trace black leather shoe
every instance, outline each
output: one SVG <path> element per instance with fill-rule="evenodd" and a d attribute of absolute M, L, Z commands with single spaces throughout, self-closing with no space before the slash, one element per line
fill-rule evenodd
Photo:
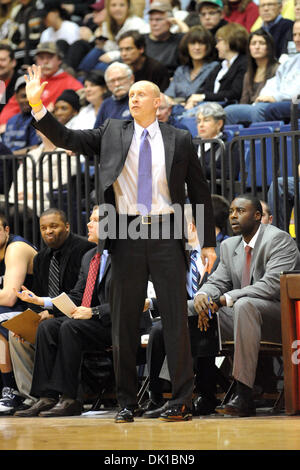
<path fill-rule="evenodd" d="M 254 402 L 252 398 L 245 399 L 242 395 L 236 394 L 233 399 L 232 399 L 226 404 L 221 407 L 217 407 L 215 410 L 221 414 L 241 417 L 256 416 L 256 411 Z"/>
<path fill-rule="evenodd" d="M 115 422 L 118 423 L 126 423 L 133 422 L 134 420 L 134 416 L 140 415 L 139 414 L 139 408 L 135 407 L 127 407 L 129 408 L 124 407 L 118 412 L 115 418 Z"/>
<path fill-rule="evenodd" d="M 57 400 L 50 398 L 40 398 L 36 403 L 29 408 L 28 409 L 16 411 L 13 416 L 24 417 L 32 417 L 37 416 L 41 413 L 40 412 L 48 410 L 54 407 L 57 402 Z"/>
<path fill-rule="evenodd" d="M 210 397 L 200 395 L 194 400 L 193 407 L 193 413 L 195 416 L 199 416 L 208 415 L 215 413 L 215 410 L 217 406 L 220 402 L 216 400 L 214 396 Z"/>
<path fill-rule="evenodd" d="M 49 410 L 40 412 L 39 415 L 41 417 L 49 417 L 72 416 L 77 416 L 81 415 L 82 411 L 82 404 L 77 400 L 65 398 L 66 399 L 61 399 L 55 406 L 50 409 Z"/>
<path fill-rule="evenodd" d="M 167 405 L 168 407 L 168 403 L 162 402 L 159 404 L 157 404 L 152 401 L 151 400 L 148 406 L 143 415 L 144 418 L 159 418 L 162 412 L 165 411 L 166 407 Z"/>
<path fill-rule="evenodd" d="M 161 412 L 160 419 L 164 421 L 175 422 L 192 420 L 192 413 L 190 409 L 185 405 L 182 405 L 178 404 L 180 405 L 176 405 L 168 406 L 162 413 Z"/>

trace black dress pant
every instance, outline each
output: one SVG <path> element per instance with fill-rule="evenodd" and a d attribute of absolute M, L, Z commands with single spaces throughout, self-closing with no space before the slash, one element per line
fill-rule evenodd
<path fill-rule="evenodd" d="M 114 366 L 118 401 L 121 407 L 130 406 L 135 406 L 137 402 L 137 390 L 136 353 L 140 341 L 139 328 L 140 317 L 147 295 L 147 285 L 150 274 L 154 287 L 159 310 L 162 314 L 162 318 L 165 346 L 172 387 L 172 397 L 170 404 L 184 404 L 191 406 L 194 382 L 190 343 L 187 319 L 186 268 L 185 254 L 180 240 L 172 239 L 157 240 L 153 239 L 124 239 L 115 241 L 111 255 L 112 265 L 112 278 L 110 290 L 112 319 L 112 331 Z"/>
<path fill-rule="evenodd" d="M 35 356 L 31 394 L 38 397 L 45 396 L 53 397 L 59 394 L 63 394 L 70 398 L 77 398 L 77 394 L 79 383 L 81 361 L 83 352 L 88 351 L 104 351 L 107 347 L 111 346 L 111 332 L 110 328 L 104 327 L 97 318 L 92 318 L 88 320 L 81 320 L 71 319 L 66 316 L 45 320 L 39 325 L 37 333 Z"/>

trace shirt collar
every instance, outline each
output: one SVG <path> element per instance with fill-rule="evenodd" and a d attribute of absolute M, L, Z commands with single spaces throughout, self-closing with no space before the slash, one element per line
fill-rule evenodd
<path fill-rule="evenodd" d="M 243 240 L 244 247 L 249 246 L 253 249 L 257 240 L 261 227 L 261 225 L 260 225 L 257 231 L 248 244 L 246 243 L 244 239 Z"/>
<path fill-rule="evenodd" d="M 153 138 L 158 130 L 159 130 L 159 126 L 157 118 L 153 123 L 152 123 L 146 128 L 148 131 L 150 138 L 153 139 Z M 137 137 L 140 139 L 142 134 L 144 130 L 145 129 L 141 126 L 135 121 L 134 122 L 134 126 Z"/>

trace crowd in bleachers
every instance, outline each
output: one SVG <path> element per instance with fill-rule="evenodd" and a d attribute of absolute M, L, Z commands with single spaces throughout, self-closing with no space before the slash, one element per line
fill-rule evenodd
<path fill-rule="evenodd" d="M 31 108 L 26 96 L 24 75 L 32 64 L 40 65 L 44 106 L 63 124 L 70 129 L 95 129 L 104 124 L 107 118 L 131 120 L 128 92 L 134 81 L 147 80 L 157 84 L 161 92 L 161 103 L 157 113 L 158 120 L 191 132 L 206 177 L 219 194 L 223 211 L 229 216 L 229 202 L 221 198 L 221 180 L 241 180 L 241 148 L 232 140 L 238 131 L 242 135 L 252 135 L 257 122 L 265 126 L 261 133 L 266 132 L 266 120 L 272 132 L 275 126 L 286 130 L 291 120 L 291 104 L 300 94 L 300 0 L 96 0 L 58 2 L 54 0 L 11 0 L 0 3 L 0 154 L 7 160 L 0 160 L 0 191 L 7 218 L 0 219 L 0 233 L 4 234 L 4 245 L 0 249 L 3 276 L 14 263 L 11 259 L 5 260 L 7 247 L 13 243 L 26 244 L 26 261 L 19 269 L 24 276 L 14 279 L 14 291 L 10 299 L 12 314 L 2 318 L 7 304 L 0 296 L 2 322 L 22 310 L 19 301 L 34 303 L 42 319 L 56 316 L 45 299 L 51 297 L 47 279 L 40 279 L 43 268 L 50 272 L 50 254 L 69 238 L 70 228 L 63 212 L 50 209 L 49 193 L 65 184 L 78 173 L 78 161 L 83 168 L 88 163 L 84 155 L 70 161 L 67 151 L 57 147 L 31 125 L 32 119 Z M 39 328 L 36 357 L 34 361 L 35 346 L 21 343 L 0 325 L 0 341 L 6 356 L 0 365 L 3 395 L 0 405 L 0 414 L 17 413 L 21 416 L 59 416 L 80 414 L 83 406 L 76 401 L 80 381 L 71 379 L 78 376 L 83 346 L 74 346 L 77 332 L 58 318 L 51 332 Z M 66 279 L 53 296 L 65 290 L 75 302 L 83 296 L 87 273 L 79 270 L 86 252 L 94 246 L 96 239 L 89 225 L 96 222 L 93 209 L 87 231 L 89 242 L 73 234 L 60 256 L 66 264 L 72 248 L 78 250 L 71 262 L 72 279 Z M 102 301 L 101 311 L 89 313 L 79 306 L 75 314 L 86 320 L 96 314 L 104 321 L 97 331 L 87 328 L 85 342 L 91 344 L 92 337 L 97 338 L 92 348 L 106 354 L 111 342 L 110 322 L 106 320 L 108 299 L 105 284 L 102 291 L 88 303 L 92 312 Z M 13 239 L 7 228 L 13 219 L 16 203 L 25 218 L 40 217 L 42 247 L 37 257 L 33 244 L 22 238 Z M 58 361 L 47 349 L 60 330 L 64 342 L 70 341 L 70 358 L 75 347 L 79 352 L 66 379 L 64 375 L 70 359 L 56 342 Z M 286 216 L 286 204 L 279 207 L 278 227 L 285 230 L 294 204 L 294 175 L 289 173 L 288 195 L 284 194 L 290 205 Z M 196 403 L 197 414 L 210 414 L 218 403 L 215 399 Z M 156 410 L 165 405 L 159 384 L 159 393 L 150 394 L 150 404 Z M 268 193 L 265 198 L 274 210 L 272 174 L 267 182 Z M 28 160 L 12 165 L 7 156 L 16 157 L 29 154 Z M 55 226 L 53 240 L 45 235 L 48 226 Z M 229 237 L 223 225 L 215 234 Z M 279 191 L 283 194 L 284 178 L 278 179 Z M 249 145 L 244 158 L 251 158 Z M 25 278 L 33 275 L 34 279 L 28 284 Z M 64 400 L 58 402 L 58 389 Z M 150 330 L 141 328 L 141 334 Z"/>

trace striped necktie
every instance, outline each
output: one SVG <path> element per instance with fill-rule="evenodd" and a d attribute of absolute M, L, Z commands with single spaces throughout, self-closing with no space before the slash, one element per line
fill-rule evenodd
<path fill-rule="evenodd" d="M 100 261 L 100 253 L 96 253 L 92 259 L 91 258 L 89 269 L 87 280 L 84 292 L 81 305 L 85 307 L 89 307 L 91 306 L 92 298 L 98 273 L 99 273 Z"/>
<path fill-rule="evenodd" d="M 190 260 L 190 264 L 191 262 L 190 268 L 192 284 L 192 290 L 193 298 L 199 289 L 199 273 L 196 262 L 197 258 L 197 250 L 193 250 L 191 253 Z"/>
<path fill-rule="evenodd" d="M 48 288 L 48 293 L 49 297 L 53 298 L 59 295 L 60 291 L 60 272 L 59 253 L 53 253 L 52 257 L 50 261 L 49 269 Z"/>

